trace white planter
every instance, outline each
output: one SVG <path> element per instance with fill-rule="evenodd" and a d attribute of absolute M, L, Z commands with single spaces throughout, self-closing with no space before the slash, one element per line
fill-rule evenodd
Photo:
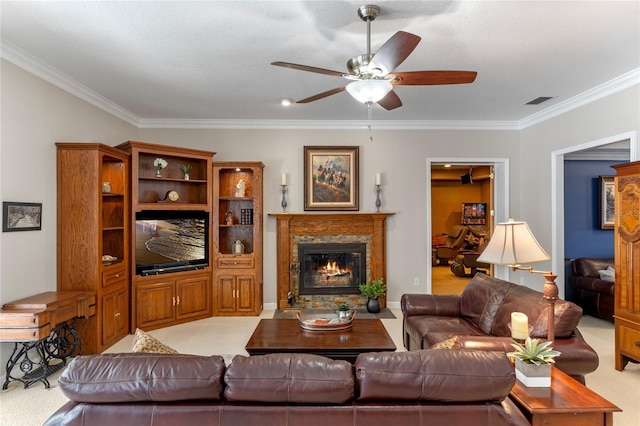
<path fill-rule="evenodd" d="M 534 364 L 529 364 L 522 361 L 518 358 L 515 358 L 515 368 L 516 378 L 520 381 L 527 387 L 551 387 L 551 364 L 544 364 L 537 366 Z"/>

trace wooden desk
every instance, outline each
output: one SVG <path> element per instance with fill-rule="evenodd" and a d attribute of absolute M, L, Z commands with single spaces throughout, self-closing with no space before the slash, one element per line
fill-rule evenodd
<path fill-rule="evenodd" d="M 317 354 L 334 359 L 346 360 L 353 363 L 360 353 L 383 351 L 395 351 L 396 347 L 383 325 L 379 319 L 354 319 L 352 329 L 337 331 L 308 331 L 301 328 L 298 319 L 262 319 L 259 323 L 245 348 L 250 355 L 261 355 L 280 352 Z"/>
<path fill-rule="evenodd" d="M 516 381 L 510 395 L 533 426 L 558 426 L 563 425 L 600 426 L 613 426 L 613 412 L 622 411 L 618 407 L 553 366 L 552 369 L 551 388 L 527 388 L 520 381 Z"/>
<path fill-rule="evenodd" d="M 6 380 L 3 386 L 4 390 L 12 380 L 22 381 L 25 388 L 38 381 L 44 382 L 45 388 L 49 388 L 47 377 L 64 366 L 67 358 L 81 352 L 81 342 L 73 326 L 75 318 L 87 318 L 95 314 L 96 296 L 91 292 L 46 292 L 5 304 L 0 311 L 0 342 L 14 342 L 14 350 L 6 365 Z"/>

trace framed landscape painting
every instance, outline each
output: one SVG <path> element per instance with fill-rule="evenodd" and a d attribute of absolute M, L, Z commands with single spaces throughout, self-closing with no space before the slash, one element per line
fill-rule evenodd
<path fill-rule="evenodd" d="M 615 193 L 614 176 L 600 176 L 599 188 L 600 188 L 600 204 L 599 208 L 600 224 L 600 229 L 614 229 L 615 211 Z"/>
<path fill-rule="evenodd" d="M 358 185 L 359 167 L 359 146 L 304 146 L 304 210 L 359 210 L 359 189 Z"/>
<path fill-rule="evenodd" d="M 42 212 L 42 203 L 7 202 L 3 202 L 3 232 L 23 231 L 36 230 L 41 230 Z"/>

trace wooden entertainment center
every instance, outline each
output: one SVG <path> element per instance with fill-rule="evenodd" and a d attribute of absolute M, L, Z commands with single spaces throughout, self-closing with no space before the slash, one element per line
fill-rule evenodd
<path fill-rule="evenodd" d="M 132 141 L 114 147 L 93 143 L 57 143 L 57 216 L 58 220 L 57 267 L 57 287 L 59 291 L 91 291 L 96 293 L 96 315 L 77 324 L 85 354 L 103 351 L 137 328 L 150 330 L 216 315 L 258 315 L 262 309 L 262 173 L 264 165 L 258 162 L 236 162 L 212 163 L 215 152 Z M 174 232 L 181 242 L 174 245 L 182 247 L 184 239 L 194 238 L 193 252 L 198 252 L 197 261 L 185 261 L 169 253 L 170 246 L 160 256 L 155 253 L 147 257 L 162 257 L 158 264 L 151 260 L 139 261 L 150 241 L 135 237 L 146 223 L 158 237 Z M 155 229 L 155 223 L 147 218 L 173 219 L 164 229 Z M 182 235 L 176 221 L 189 223 L 195 234 Z M 243 178 L 245 193 L 240 196 L 229 191 Z M 252 212 L 250 223 L 240 222 L 241 213 Z M 231 248 L 237 240 L 245 247 L 241 254 Z M 227 210 L 238 220 L 232 224 L 225 223 Z M 155 167 L 159 163 L 165 163 L 165 168 Z"/>

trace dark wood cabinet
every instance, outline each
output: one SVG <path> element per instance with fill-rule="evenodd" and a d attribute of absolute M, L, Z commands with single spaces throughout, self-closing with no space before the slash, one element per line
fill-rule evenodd
<path fill-rule="evenodd" d="M 129 246 L 130 238 L 129 153 L 98 143 L 75 143 L 57 142 L 57 291 L 91 291 L 96 293 L 96 315 L 84 321 L 78 321 L 76 327 L 82 342 L 83 355 L 102 352 L 127 334 L 129 323 Z"/>

